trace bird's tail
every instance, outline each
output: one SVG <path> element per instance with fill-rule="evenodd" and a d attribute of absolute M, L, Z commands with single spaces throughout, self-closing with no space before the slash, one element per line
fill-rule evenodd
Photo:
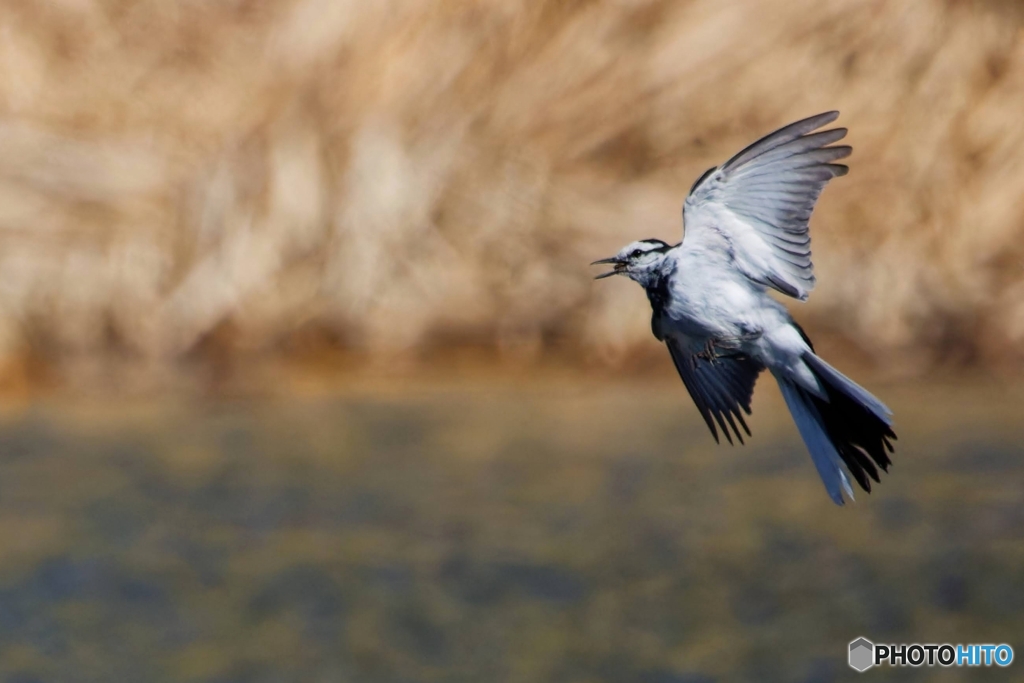
<path fill-rule="evenodd" d="M 810 351 L 803 354 L 803 361 L 817 379 L 825 394 L 825 398 L 821 398 L 788 379 L 777 377 L 782 393 L 831 499 L 838 505 L 844 504 L 843 490 L 853 499 L 853 493 L 843 464 L 864 491 L 871 492 L 870 478 L 879 481 L 878 467 L 887 472 L 891 461 L 888 454 L 893 452 L 892 441 L 897 439 L 891 428 L 891 411 L 875 397 Z"/>

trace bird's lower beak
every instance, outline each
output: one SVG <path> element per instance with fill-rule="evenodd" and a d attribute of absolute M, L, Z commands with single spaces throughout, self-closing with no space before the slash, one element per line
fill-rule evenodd
<path fill-rule="evenodd" d="M 614 266 L 613 270 L 596 276 L 594 279 L 601 279 L 625 272 L 626 264 L 615 257 L 614 257 L 593 261 L 590 265 L 601 265 L 610 264 Z"/>

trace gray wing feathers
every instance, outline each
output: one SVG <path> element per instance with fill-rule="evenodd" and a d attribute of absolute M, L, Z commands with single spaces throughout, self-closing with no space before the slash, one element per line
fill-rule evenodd
<path fill-rule="evenodd" d="M 776 146 L 763 151 L 756 146 L 746 154 L 742 162 L 736 163 L 736 156 L 722 167 L 725 172 L 740 175 L 757 175 L 757 169 L 764 165 L 774 163 L 794 156 L 801 155 L 800 163 L 794 164 L 794 168 L 805 168 L 815 163 L 826 163 L 844 157 L 834 153 L 835 148 L 823 149 L 828 145 L 845 137 L 847 130 L 843 128 L 837 128 L 795 138 Z"/>
<path fill-rule="evenodd" d="M 813 133 L 816 129 L 835 120 L 839 112 L 830 112 L 794 123 L 757 141 L 708 174 L 692 189 L 684 207 L 687 236 L 708 228 L 725 235 L 742 271 L 754 280 L 800 299 L 805 299 L 815 283 L 811 256 L 808 223 L 819 195 L 829 180 L 848 172 L 847 166 L 831 163 L 851 154 L 850 146 L 827 146 L 846 136 L 846 129 L 840 128 Z"/>
<path fill-rule="evenodd" d="M 777 147 L 814 131 L 836 120 L 839 115 L 839 111 L 830 111 L 792 123 L 756 141 L 742 150 L 725 163 L 726 169 L 741 165 L 753 158 Z"/>

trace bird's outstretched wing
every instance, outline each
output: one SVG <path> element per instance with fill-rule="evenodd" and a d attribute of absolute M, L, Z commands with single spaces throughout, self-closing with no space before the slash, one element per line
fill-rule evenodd
<path fill-rule="evenodd" d="M 716 441 L 720 442 L 715 422 L 717 422 L 729 443 L 733 443 L 730 429 L 743 444 L 743 436 L 737 426 L 737 421 L 747 435 L 751 434 L 742 413 L 751 414 L 750 404 L 756 380 L 764 367 L 761 363 L 747 356 L 738 354 L 718 357 L 713 361 L 691 353 L 669 336 L 665 341 L 673 361 L 683 382 Z"/>
<path fill-rule="evenodd" d="M 805 300 L 815 283 L 811 258 L 808 222 L 818 197 L 829 179 L 848 173 L 848 166 L 832 163 L 851 154 L 850 146 L 828 146 L 846 136 L 846 128 L 813 132 L 837 119 L 839 112 L 833 111 L 798 121 L 764 137 L 741 151 L 721 166 L 710 169 L 695 183 L 684 203 L 683 214 L 685 226 L 684 248 L 703 248 L 728 254 L 737 268 L 750 279 L 795 298 Z"/>

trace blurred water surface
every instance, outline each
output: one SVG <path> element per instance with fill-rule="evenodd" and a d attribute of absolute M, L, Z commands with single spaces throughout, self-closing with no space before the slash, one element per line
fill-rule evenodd
<path fill-rule="evenodd" d="M 848 680 L 845 645 L 860 634 L 879 642 L 1008 642 L 1024 655 L 1024 432 L 1019 391 L 988 386 L 894 386 L 880 391 L 897 411 L 900 440 L 893 470 L 873 494 L 841 509 L 830 504 L 776 394 L 762 390 L 755 407 L 754 437 L 746 447 L 715 446 L 679 386 L 597 385 L 591 387 L 443 388 L 314 398 L 85 408 L 54 403 L 7 413 L 0 421 L 0 681 L 580 681 L 675 683 Z M 1017 663 L 1008 670 L 883 670 L 870 673 L 877 680 L 1012 680 Z"/>

